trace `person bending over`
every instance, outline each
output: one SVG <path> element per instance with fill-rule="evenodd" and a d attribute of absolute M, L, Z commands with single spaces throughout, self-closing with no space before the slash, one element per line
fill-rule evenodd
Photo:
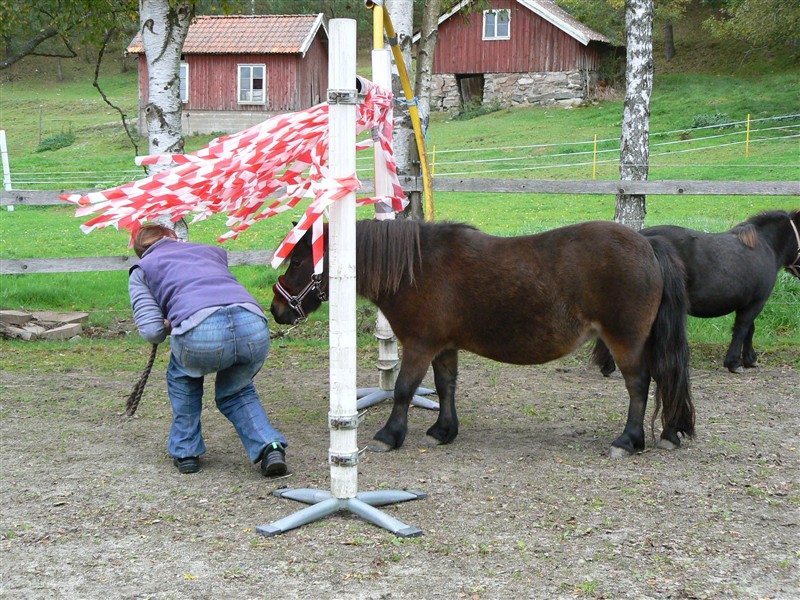
<path fill-rule="evenodd" d="M 200 468 L 199 458 L 206 450 L 202 434 L 201 417 L 204 375 L 215 373 L 215 405 L 233 424 L 251 461 L 255 464 L 260 462 L 263 476 L 272 477 L 286 474 L 288 469 L 285 457 L 286 439 L 270 422 L 253 383 L 253 378 L 263 365 L 268 354 L 270 342 L 268 321 L 260 305 L 229 270 L 226 252 L 219 247 L 179 241 L 173 230 L 160 225 L 144 225 L 134 237 L 134 249 L 140 260 L 130 269 L 129 289 L 135 322 L 141 336 L 150 343 L 159 344 L 171 335 L 171 353 L 166 376 L 173 417 L 168 440 L 168 451 L 180 473 L 197 473 Z"/>

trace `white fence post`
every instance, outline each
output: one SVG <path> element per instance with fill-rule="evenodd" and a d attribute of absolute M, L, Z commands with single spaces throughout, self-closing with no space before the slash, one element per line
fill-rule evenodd
<path fill-rule="evenodd" d="M 3 176 L 4 191 L 11 191 L 12 187 L 6 140 L 5 130 L 0 130 L 0 153 L 2 156 Z M 12 203 L 6 206 L 8 211 L 14 211 L 14 206 Z"/>

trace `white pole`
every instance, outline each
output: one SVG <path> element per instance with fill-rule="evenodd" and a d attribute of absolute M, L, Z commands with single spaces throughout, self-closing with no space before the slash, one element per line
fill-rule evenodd
<path fill-rule="evenodd" d="M 329 320 L 330 338 L 330 409 L 329 413 L 331 482 L 331 492 L 306 488 L 274 490 L 272 495 L 299 500 L 311 505 L 293 515 L 256 528 L 257 533 L 273 536 L 344 509 L 364 518 L 402 537 L 413 537 L 423 534 L 419 528 L 407 525 L 374 507 L 424 498 L 424 493 L 411 490 L 379 490 L 357 493 L 357 464 L 359 456 L 357 441 L 358 422 L 356 380 L 357 357 L 356 350 L 356 216 L 355 193 L 351 193 L 332 204 L 329 215 L 328 264 L 330 300 Z M 329 148 L 328 161 L 331 179 L 355 173 L 356 111 L 356 21 L 351 19 L 332 19 L 329 23 L 331 58 L 329 65 Z"/>
<path fill-rule="evenodd" d="M 12 187 L 6 140 L 5 130 L 0 130 L 0 154 L 2 155 L 3 175 L 4 191 L 11 191 Z M 6 207 L 8 211 L 14 211 L 14 205 L 10 204 Z"/>
<path fill-rule="evenodd" d="M 380 389 L 386 392 L 393 391 L 399 366 L 399 360 L 397 340 L 388 321 L 381 311 L 378 311 L 375 334 L 378 340 L 379 349 L 378 364 Z M 373 84 L 387 90 L 391 90 L 391 57 L 389 48 L 381 48 L 372 50 L 372 66 Z M 374 152 L 374 169 L 375 191 L 376 196 L 389 196 L 393 192 L 386 165 L 385 160 L 381 160 L 382 156 L 376 141 Z M 376 219 L 395 219 L 394 210 L 380 202 L 376 207 Z"/>
<path fill-rule="evenodd" d="M 355 228 L 356 214 L 355 193 L 351 193 L 332 204 L 329 216 L 329 256 L 330 324 L 330 420 L 357 421 L 356 358 L 356 261 Z M 355 172 L 355 153 L 356 107 L 354 103 L 332 103 L 329 108 L 329 164 L 331 178 L 348 176 Z M 357 495 L 357 428 L 332 428 L 330 434 L 331 492 L 335 498 L 351 498 Z M 329 22 L 331 46 L 338 54 L 329 64 L 329 88 L 335 92 L 339 90 L 353 90 L 356 79 L 356 21 L 351 19 L 334 19 Z"/>

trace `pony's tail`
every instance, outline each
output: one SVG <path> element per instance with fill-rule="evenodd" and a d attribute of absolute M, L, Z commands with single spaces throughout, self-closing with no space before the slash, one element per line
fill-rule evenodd
<path fill-rule="evenodd" d="M 655 423 L 660 408 L 663 431 L 674 442 L 679 442 L 678 434 L 694 437 L 695 415 L 691 392 L 689 369 L 689 350 L 686 325 L 688 309 L 688 297 L 686 289 L 684 265 L 669 242 L 657 236 L 648 237 L 662 271 L 664 284 L 661 303 L 648 340 L 648 367 L 656 383 L 655 406 L 651 426 Z"/>
<path fill-rule="evenodd" d="M 600 368 L 601 373 L 606 377 L 609 377 L 616 369 L 616 365 L 608 347 L 601 338 L 597 338 L 592 352 L 591 359 L 592 364 L 593 364 Z"/>

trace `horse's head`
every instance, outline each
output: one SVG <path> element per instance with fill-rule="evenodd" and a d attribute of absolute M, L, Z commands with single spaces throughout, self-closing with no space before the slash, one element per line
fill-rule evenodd
<path fill-rule="evenodd" d="M 325 258 L 325 268 L 322 275 L 314 275 L 314 269 L 310 233 L 307 233 L 296 245 L 287 258 L 289 266 L 285 273 L 278 278 L 278 282 L 273 287 L 273 299 L 270 310 L 276 322 L 283 324 L 296 324 L 306 319 L 308 315 L 318 309 L 322 302 L 327 299 L 327 254 Z"/>

